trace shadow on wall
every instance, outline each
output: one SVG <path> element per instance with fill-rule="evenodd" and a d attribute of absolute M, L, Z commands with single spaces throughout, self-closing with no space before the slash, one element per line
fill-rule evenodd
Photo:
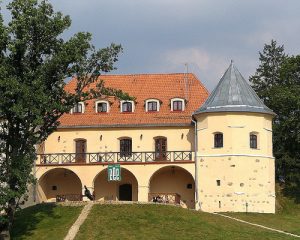
<path fill-rule="evenodd" d="M 195 146 L 194 148 L 195 135 L 194 132 L 194 128 L 193 128 L 191 129 L 190 129 L 187 135 L 187 139 L 191 146 L 191 150 L 194 151 Z"/>

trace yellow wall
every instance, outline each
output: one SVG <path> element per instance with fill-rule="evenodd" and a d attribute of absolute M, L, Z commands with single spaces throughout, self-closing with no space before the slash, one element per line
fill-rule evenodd
<path fill-rule="evenodd" d="M 198 207 L 205 211 L 246 211 L 246 202 L 248 205 L 248 211 L 253 212 L 266 212 L 273 213 L 275 210 L 275 171 L 274 160 L 272 152 L 272 116 L 253 113 L 211 113 L 197 116 L 198 124 L 198 143 L 197 162 L 198 170 L 199 202 Z M 258 132 L 258 149 L 250 149 L 249 132 Z M 223 132 L 223 148 L 214 148 L 214 132 Z M 221 185 L 217 186 L 217 180 L 221 180 Z"/>
<path fill-rule="evenodd" d="M 87 152 L 120 152 L 120 143 L 119 139 L 123 137 L 128 137 L 132 138 L 132 152 L 154 151 L 154 137 L 162 136 L 167 138 L 167 151 L 190 151 L 194 149 L 194 130 L 192 126 L 190 127 L 168 127 L 146 128 L 142 129 L 136 128 L 131 128 L 123 129 L 125 128 L 99 129 L 70 129 L 66 130 L 60 129 L 49 136 L 45 143 L 45 153 L 75 153 L 75 144 L 74 139 L 83 138 L 87 140 Z M 102 134 L 102 141 L 100 139 Z"/>

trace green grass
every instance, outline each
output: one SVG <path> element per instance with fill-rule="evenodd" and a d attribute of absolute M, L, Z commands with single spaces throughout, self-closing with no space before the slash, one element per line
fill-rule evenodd
<path fill-rule="evenodd" d="M 94 205 L 87 219 L 81 227 L 76 239 L 77 240 L 108 239 L 200 239 L 210 240 L 215 239 L 257 239 L 294 239 L 294 238 L 281 234 L 244 224 L 211 214 L 200 212 L 191 211 L 177 207 L 158 205 L 140 205 L 134 204 L 132 205 Z"/>
<path fill-rule="evenodd" d="M 81 211 L 82 207 L 68 207 L 58 206 L 50 204 L 41 204 L 35 206 L 26 208 L 20 211 L 16 214 L 16 218 L 11 232 L 12 239 L 25 240 L 56 240 L 63 239 L 67 233 L 69 229 L 76 220 L 78 216 Z"/>
<path fill-rule="evenodd" d="M 262 224 L 262 225 L 274 228 L 299 235 L 300 235 L 300 204 L 295 204 L 293 200 L 281 197 L 279 200 L 281 201 L 281 205 L 284 207 L 275 214 L 267 214 L 247 213 L 249 214 L 243 213 L 225 213 L 226 215 L 234 217 L 254 223 Z"/>

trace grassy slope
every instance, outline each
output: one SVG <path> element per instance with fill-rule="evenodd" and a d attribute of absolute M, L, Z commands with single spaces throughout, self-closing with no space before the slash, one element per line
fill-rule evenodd
<path fill-rule="evenodd" d="M 261 224 L 265 226 L 272 227 L 281 230 L 300 235 L 300 204 L 295 204 L 293 200 L 278 195 L 278 199 L 283 208 L 275 214 L 267 214 L 247 213 L 249 214 L 243 213 L 224 213 L 227 215 L 231 216 L 251 222 Z"/>
<path fill-rule="evenodd" d="M 207 240 L 214 239 L 257 239 L 295 239 L 290 237 L 280 234 L 243 224 L 210 214 L 197 212 L 170 206 L 154 205 L 95 205 L 87 219 L 81 228 L 75 240 L 109 239 L 203 239 Z"/>
<path fill-rule="evenodd" d="M 66 207 L 58 206 L 47 204 L 38 205 L 24 209 L 17 213 L 16 219 L 13 226 L 12 233 L 12 239 L 25 240 L 56 240 L 63 239 L 67 233 L 69 229 L 76 220 L 78 216 L 81 211 L 82 207 Z"/>

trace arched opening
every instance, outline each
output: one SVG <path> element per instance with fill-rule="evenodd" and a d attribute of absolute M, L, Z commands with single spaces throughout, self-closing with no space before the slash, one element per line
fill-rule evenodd
<path fill-rule="evenodd" d="M 160 169 L 155 172 L 152 176 L 149 183 L 149 201 L 163 201 L 169 203 L 179 203 L 189 208 L 195 208 L 195 183 L 194 179 L 190 173 L 186 170 L 180 167 L 176 166 L 168 166 Z"/>
<path fill-rule="evenodd" d="M 78 201 L 82 199 L 82 184 L 78 176 L 72 171 L 68 169 L 62 168 L 57 168 L 48 171 L 38 180 L 39 186 L 39 199 L 42 201 L 62 201 L 66 200 L 71 201 Z"/>
<path fill-rule="evenodd" d="M 128 170 L 124 168 L 121 168 L 121 181 L 108 181 L 108 173 L 107 169 L 103 170 L 95 177 L 94 182 L 94 190 L 95 200 L 106 201 L 110 200 L 131 201 L 138 201 L 138 183 L 134 175 Z"/>

